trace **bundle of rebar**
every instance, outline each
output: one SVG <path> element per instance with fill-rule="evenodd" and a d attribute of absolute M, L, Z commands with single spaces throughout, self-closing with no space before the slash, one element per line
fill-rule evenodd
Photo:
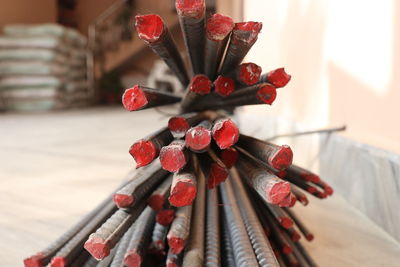
<path fill-rule="evenodd" d="M 122 100 L 124 107 L 129 111 L 134 111 L 179 103 L 179 115 L 170 118 L 167 125 L 141 139 L 134 142 L 129 151 L 136 163 L 137 172 L 119 187 L 96 208 L 52 244 L 24 261 L 26 267 L 45 266 L 225 266 L 318 266 L 301 244 L 301 240 L 311 241 L 315 237 L 298 215 L 291 208 L 297 203 L 308 205 L 308 197 L 325 198 L 333 194 L 333 189 L 317 175 L 310 171 L 292 163 L 293 153 L 289 146 L 276 144 L 242 134 L 238 126 L 226 111 L 239 106 L 272 104 L 277 97 L 277 88 L 283 88 L 292 78 L 281 68 L 262 74 L 261 67 L 254 63 L 241 63 L 245 56 L 256 41 L 262 27 L 260 22 L 244 22 L 234 23 L 230 17 L 220 14 L 215 14 L 205 20 L 205 0 L 176 0 L 176 6 L 191 66 L 188 72 L 163 19 L 154 14 L 136 16 L 136 29 L 139 35 L 167 64 L 187 89 L 183 95 L 177 95 L 138 85 L 126 90 Z"/>

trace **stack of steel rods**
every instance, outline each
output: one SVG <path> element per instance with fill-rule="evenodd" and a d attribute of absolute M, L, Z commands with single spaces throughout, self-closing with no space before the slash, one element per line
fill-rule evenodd
<path fill-rule="evenodd" d="M 133 143 L 129 151 L 138 169 L 132 177 L 118 188 L 96 208 L 52 244 L 23 261 L 26 267 L 46 266 L 171 266 L 317 266 L 300 242 L 303 238 L 309 242 L 315 237 L 292 207 L 298 203 L 308 205 L 308 197 L 327 198 L 334 190 L 316 174 L 292 163 L 293 153 L 289 146 L 276 144 L 241 134 L 234 120 L 228 117 L 226 111 L 239 106 L 261 104 L 271 105 L 276 99 L 277 89 L 285 86 L 292 78 L 281 68 L 262 74 L 262 68 L 253 62 L 243 63 L 243 59 L 256 41 L 262 27 L 261 22 L 235 22 L 229 17 L 218 13 L 205 20 L 205 0 L 177 0 L 176 5 L 191 66 L 188 71 L 163 20 L 157 14 L 137 15 L 136 20 L 136 31 L 149 47 L 163 59 L 187 89 L 185 94 L 177 95 L 138 85 L 126 90 L 122 100 L 127 111 L 137 111 L 180 102 L 179 114 L 169 119 L 168 123 L 155 132 Z"/>

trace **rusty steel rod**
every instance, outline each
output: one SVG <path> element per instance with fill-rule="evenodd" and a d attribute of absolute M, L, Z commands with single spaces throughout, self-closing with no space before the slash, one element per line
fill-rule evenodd
<path fill-rule="evenodd" d="M 132 234 L 124 257 L 124 264 L 129 267 L 139 266 L 143 263 L 145 254 L 151 240 L 152 229 L 154 228 L 155 222 L 155 217 L 156 213 L 151 207 L 147 206 L 141 214 L 136 220 L 134 229 Z"/>
<path fill-rule="evenodd" d="M 292 209 L 287 208 L 283 208 L 283 209 L 290 217 L 301 232 L 308 241 L 312 241 L 314 238 L 314 236 L 303 223 L 298 217 Z"/>
<path fill-rule="evenodd" d="M 190 226 L 192 211 L 192 205 L 180 207 L 177 210 L 175 218 L 171 226 L 167 236 L 168 244 L 170 248 L 174 254 L 178 254 L 182 252 L 186 245 L 189 236 L 190 230 L 191 224 Z"/>
<path fill-rule="evenodd" d="M 184 63 L 180 54 L 177 48 L 172 36 L 163 20 L 157 15 L 152 14 L 147 15 L 139 15 L 135 17 L 136 21 L 135 25 L 139 36 L 148 45 L 168 66 L 171 70 L 177 77 L 183 86 L 187 86 L 189 80 L 187 72 Z"/>
<path fill-rule="evenodd" d="M 122 102 L 125 109 L 129 111 L 136 111 L 150 108 L 172 104 L 176 103 L 181 101 L 181 97 L 173 94 L 156 89 L 146 87 L 137 85 L 135 85 L 131 88 L 126 89 L 122 97 Z"/>
<path fill-rule="evenodd" d="M 284 69 L 285 68 L 279 68 L 264 74 L 260 76 L 259 82 L 265 82 L 273 84 L 276 88 L 280 88 L 286 86 L 289 81 L 290 81 L 291 77 L 291 75 L 287 74 Z"/>
<path fill-rule="evenodd" d="M 121 267 L 123 266 L 124 256 L 127 250 L 130 241 L 134 230 L 135 228 L 135 223 L 133 223 L 130 227 L 125 233 L 122 237 L 118 244 L 114 249 L 116 249 L 116 251 L 113 259 L 111 263 L 110 262 L 110 267 Z"/>
<path fill-rule="evenodd" d="M 275 257 L 270 244 L 257 217 L 256 213 L 249 198 L 249 197 L 236 169 L 234 167 L 230 172 L 230 179 L 225 182 L 232 187 L 236 198 L 241 201 L 237 201 L 245 226 L 254 250 L 257 259 L 260 266 L 279 266 L 277 261 Z"/>
<path fill-rule="evenodd" d="M 201 168 L 197 157 L 193 154 L 194 169 L 197 178 L 198 190 L 196 198 L 193 205 L 190 232 L 190 238 L 188 243 L 185 249 L 185 253 L 183 259 L 183 266 L 192 267 L 202 267 L 204 264 L 205 228 L 204 230 L 206 213 L 205 211 L 206 207 L 205 201 L 206 199 L 206 194 L 205 177 L 203 172 Z"/>
<path fill-rule="evenodd" d="M 186 93 L 181 102 L 181 112 L 185 112 L 190 109 L 189 107 L 194 103 L 200 99 L 205 95 L 209 94 L 211 92 L 212 84 L 208 77 L 202 74 L 197 74 L 191 78 L 189 85 L 187 89 Z"/>
<path fill-rule="evenodd" d="M 172 175 L 169 175 L 157 188 L 155 191 L 153 191 L 147 201 L 148 205 L 153 209 L 156 211 L 158 211 L 162 209 L 169 195 L 171 185 L 172 181 Z"/>
<path fill-rule="evenodd" d="M 206 223 L 205 240 L 206 240 L 205 247 L 205 260 L 204 265 L 208 267 L 217 267 L 221 266 L 221 250 L 219 245 L 221 237 L 220 229 L 219 225 L 221 221 L 219 212 L 218 201 L 218 194 L 217 189 L 207 189 L 207 206 Z"/>
<path fill-rule="evenodd" d="M 185 143 L 185 141 L 181 140 L 173 140 L 168 146 L 164 146 L 160 151 L 159 158 L 161 165 L 163 169 L 170 172 L 174 172 L 174 173 L 179 171 L 185 167 L 188 161 L 189 156 L 189 152 L 186 148 Z"/>
<path fill-rule="evenodd" d="M 129 152 L 135 160 L 137 165 L 136 168 L 140 168 L 149 164 L 159 155 L 161 148 L 169 144 L 173 140 L 173 136 L 167 127 L 164 127 L 159 130 L 136 142 L 130 148 Z"/>
<path fill-rule="evenodd" d="M 138 202 L 142 201 L 144 197 L 150 193 L 153 190 L 161 183 L 168 173 L 168 172 L 160 168 L 160 164 L 158 162 L 154 162 L 153 164 L 147 167 L 144 171 L 139 171 L 137 175 L 125 186 L 119 190 L 114 194 L 113 199 L 114 203 L 120 208 L 130 208 Z"/>
<path fill-rule="evenodd" d="M 185 44 L 189 57 L 192 68 L 193 74 L 198 74 L 203 72 L 203 61 L 205 38 L 205 12 L 206 8 L 205 4 L 205 0 L 194 0 L 190 1 L 182 0 L 175 0 L 175 6 L 177 11 L 180 24 L 184 39 Z"/>
<path fill-rule="evenodd" d="M 240 211 L 237 205 L 231 184 L 227 182 L 220 185 L 220 191 L 223 203 L 223 208 L 227 221 L 229 234 L 231 237 L 232 246 L 234 259 L 237 267 L 248 266 L 258 266 L 258 262 L 253 250 L 253 248 L 245 227 Z"/>

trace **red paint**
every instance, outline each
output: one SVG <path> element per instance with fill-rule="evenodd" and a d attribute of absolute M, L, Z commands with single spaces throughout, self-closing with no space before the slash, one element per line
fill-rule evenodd
<path fill-rule="evenodd" d="M 290 183 L 287 182 L 279 179 L 271 179 L 265 191 L 266 197 L 269 203 L 274 204 L 278 204 L 282 202 L 290 193 L 291 191 L 290 187 Z"/>
<path fill-rule="evenodd" d="M 233 29 L 234 27 L 234 23 L 232 18 L 228 16 L 225 16 L 221 14 L 213 14 L 208 20 L 206 24 L 206 30 L 207 38 L 213 41 L 221 41 L 225 39 L 230 33 Z"/>
<path fill-rule="evenodd" d="M 280 88 L 285 86 L 290 80 L 291 79 L 291 75 L 287 74 L 284 69 L 285 68 L 278 68 L 278 69 L 271 71 L 267 73 L 267 79 L 269 83 L 273 84 L 276 88 Z"/>
<path fill-rule="evenodd" d="M 155 195 L 151 195 L 148 200 L 148 204 L 153 210 L 158 211 L 162 209 L 164 205 L 165 201 L 165 197 L 161 195 L 157 194 L 153 194 Z"/>
<path fill-rule="evenodd" d="M 174 254 L 179 254 L 183 249 L 185 244 L 185 240 L 182 239 L 177 237 L 171 237 L 169 238 L 168 239 L 168 244 L 170 248 Z"/>
<path fill-rule="evenodd" d="M 182 177 L 177 180 L 178 181 L 173 180 L 173 185 L 172 183 L 169 199 L 170 204 L 176 207 L 180 207 L 184 206 L 191 205 L 196 196 L 197 192 L 196 182 L 194 177 L 190 177 L 186 179 Z"/>
<path fill-rule="evenodd" d="M 290 147 L 286 145 L 283 145 L 271 156 L 268 159 L 268 161 L 269 165 L 275 169 L 280 170 L 284 170 L 288 168 L 292 163 L 293 157 L 293 153 Z"/>
<path fill-rule="evenodd" d="M 160 38 L 162 35 L 164 31 L 164 23 L 160 16 L 159 16 L 155 14 L 151 14 L 147 15 L 138 15 L 135 17 L 136 21 L 135 25 L 138 33 L 139 37 L 140 38 L 145 41 L 150 43 L 157 42 Z"/>
<path fill-rule="evenodd" d="M 200 18 L 204 16 L 205 12 L 205 0 L 176 0 L 175 4 L 178 14 L 181 15 L 190 17 L 195 18 Z"/>
<path fill-rule="evenodd" d="M 309 204 L 309 200 L 308 199 L 305 195 L 303 195 L 299 197 L 299 201 L 305 206 L 307 206 Z"/>
<path fill-rule="evenodd" d="M 242 31 L 248 33 L 243 35 L 244 36 L 246 36 L 240 41 L 243 41 L 249 44 L 253 44 L 257 39 L 258 35 L 260 32 L 262 28 L 262 23 L 249 21 L 251 22 L 244 22 L 236 23 L 234 28 L 233 31 Z"/>
<path fill-rule="evenodd" d="M 328 185 L 325 185 L 324 188 L 326 194 L 330 196 L 334 193 L 334 192 L 333 188 Z"/>
<path fill-rule="evenodd" d="M 297 201 L 297 199 L 293 193 L 291 193 L 290 196 L 290 202 L 289 207 L 294 207 Z"/>
<path fill-rule="evenodd" d="M 168 226 L 171 224 L 175 217 L 175 211 L 172 209 L 164 209 L 166 210 L 162 210 L 157 213 L 156 218 L 157 223 L 158 223 L 164 226 Z"/>
<path fill-rule="evenodd" d="M 160 152 L 160 156 L 159 158 L 163 169 L 164 169 L 170 172 L 176 172 L 180 170 L 186 165 L 187 161 L 187 155 L 185 149 L 185 145 L 183 141 L 173 141 L 172 143 L 167 146 L 163 147 Z"/>
<path fill-rule="evenodd" d="M 228 96 L 231 94 L 235 91 L 235 84 L 234 80 L 228 77 L 220 75 L 214 82 L 215 92 L 220 95 L 223 96 Z"/>
<path fill-rule="evenodd" d="M 24 259 L 24 263 L 25 267 L 41 267 L 42 265 L 42 261 L 44 257 L 44 254 L 41 252 L 38 253 L 28 258 Z"/>
<path fill-rule="evenodd" d="M 211 142 L 211 131 L 208 129 L 202 126 L 195 126 L 197 127 L 193 127 L 186 132 L 185 139 L 186 146 L 192 150 L 192 151 L 199 152 L 203 151 L 208 148 Z"/>
<path fill-rule="evenodd" d="M 124 262 L 125 266 L 130 267 L 137 267 L 141 266 L 142 261 L 142 257 L 139 255 L 135 249 L 129 251 L 127 251 L 124 257 Z"/>
<path fill-rule="evenodd" d="M 88 240 L 85 242 L 84 247 L 92 256 L 98 260 L 102 260 L 110 254 L 110 249 L 106 243 L 106 241 L 99 237 L 92 237 L 90 236 Z"/>
<path fill-rule="evenodd" d="M 227 169 L 222 167 L 216 163 L 212 163 L 210 168 L 210 172 L 208 177 L 207 180 L 207 185 L 209 189 L 213 189 L 214 188 L 226 180 L 229 174 L 228 170 Z"/>
<path fill-rule="evenodd" d="M 199 75 L 195 75 L 191 80 L 189 86 L 189 90 L 196 93 L 196 94 L 203 95 L 209 94 L 211 90 L 212 83 L 207 76 L 206 76 L 202 74 L 197 74 Z"/>
<path fill-rule="evenodd" d="M 57 257 L 53 257 L 50 264 L 51 267 L 63 267 L 67 266 L 67 260 L 63 257 L 55 256 Z"/>
<path fill-rule="evenodd" d="M 315 174 L 308 172 L 304 173 L 303 172 L 300 176 L 303 180 L 308 181 L 315 183 L 319 183 L 321 181 L 319 176 Z"/>
<path fill-rule="evenodd" d="M 293 251 L 292 247 L 286 244 L 284 246 L 283 244 L 282 251 L 284 254 L 291 254 Z"/>
<path fill-rule="evenodd" d="M 282 170 L 276 173 L 276 175 L 280 178 L 284 178 L 286 175 L 287 174 L 285 170 Z"/>
<path fill-rule="evenodd" d="M 245 84 L 250 85 L 256 84 L 259 80 L 261 75 L 262 69 L 260 66 L 254 63 L 242 63 L 239 67 L 239 77 L 241 82 Z"/>
<path fill-rule="evenodd" d="M 288 229 L 292 227 L 293 226 L 293 222 L 290 218 L 286 217 L 279 217 L 277 218 L 280 224 L 283 228 Z"/>
<path fill-rule="evenodd" d="M 267 84 L 263 84 L 257 92 L 256 95 L 258 99 L 266 104 L 270 105 L 275 101 L 276 97 L 277 94 L 276 89 L 274 86 Z"/>
<path fill-rule="evenodd" d="M 125 90 L 125 91 L 122 97 L 122 100 L 124 108 L 129 111 L 135 111 L 140 109 L 144 107 L 148 104 L 148 100 L 144 91 L 142 90 L 141 89 L 139 85 L 136 85 L 133 87 Z"/>
<path fill-rule="evenodd" d="M 133 196 L 129 195 L 120 194 L 116 193 L 115 195 L 114 193 L 113 200 L 114 202 L 118 208 L 124 208 L 132 206 L 134 202 L 134 200 Z"/>
<path fill-rule="evenodd" d="M 309 233 L 305 235 L 305 237 L 308 241 L 312 241 L 314 239 L 314 235 L 310 233 Z"/>
<path fill-rule="evenodd" d="M 307 191 L 310 193 L 314 193 L 318 191 L 315 187 L 311 186 L 308 186 Z"/>
<path fill-rule="evenodd" d="M 168 127 L 174 137 L 179 138 L 183 138 L 181 137 L 185 136 L 186 131 L 190 128 L 190 126 L 186 119 L 183 117 L 175 116 L 177 117 L 171 117 L 168 122 Z"/>
<path fill-rule="evenodd" d="M 220 155 L 220 157 L 225 166 L 230 169 L 231 168 L 235 165 L 238 159 L 239 155 L 238 151 L 236 149 L 232 148 L 228 148 L 224 150 L 223 149 Z"/>
<path fill-rule="evenodd" d="M 300 240 L 301 239 L 301 235 L 296 231 L 293 231 L 292 235 L 291 236 L 292 241 L 296 242 Z"/>
<path fill-rule="evenodd" d="M 145 166 L 151 163 L 158 155 L 158 151 L 154 144 L 150 139 L 149 141 L 143 140 L 139 140 L 139 141 L 133 144 L 130 149 L 129 152 L 132 156 L 136 162 L 137 165 L 136 168 L 141 168 L 139 167 Z"/>
<path fill-rule="evenodd" d="M 292 205 L 293 199 L 293 195 L 294 194 L 290 193 L 278 204 L 281 207 L 290 207 L 291 203 Z"/>
<path fill-rule="evenodd" d="M 213 138 L 221 150 L 222 149 L 226 149 L 232 146 L 238 141 L 239 137 L 239 130 L 235 123 L 230 119 L 221 119 L 223 120 L 218 120 L 214 125 L 212 130 L 212 134 Z"/>

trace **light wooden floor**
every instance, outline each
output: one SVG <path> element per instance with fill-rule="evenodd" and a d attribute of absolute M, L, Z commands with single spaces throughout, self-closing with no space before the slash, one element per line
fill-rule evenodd
<path fill-rule="evenodd" d="M 68 228 L 82 215 L 93 207 L 116 187 L 134 165 L 128 151 L 130 144 L 157 128 L 157 123 L 165 123 L 166 119 L 150 110 L 134 114 L 126 112 L 119 108 L 104 108 L 81 111 L 67 111 L 48 114 L 23 115 L 17 114 L 0 115 L 0 267 L 21 266 L 23 258 L 40 250 Z M 323 266 L 400 266 L 400 245 L 360 213 L 348 206 L 339 195 L 324 201 L 315 200 L 306 208 L 298 207 L 303 219 L 316 236 L 314 241 L 306 245 L 318 263 Z"/>

